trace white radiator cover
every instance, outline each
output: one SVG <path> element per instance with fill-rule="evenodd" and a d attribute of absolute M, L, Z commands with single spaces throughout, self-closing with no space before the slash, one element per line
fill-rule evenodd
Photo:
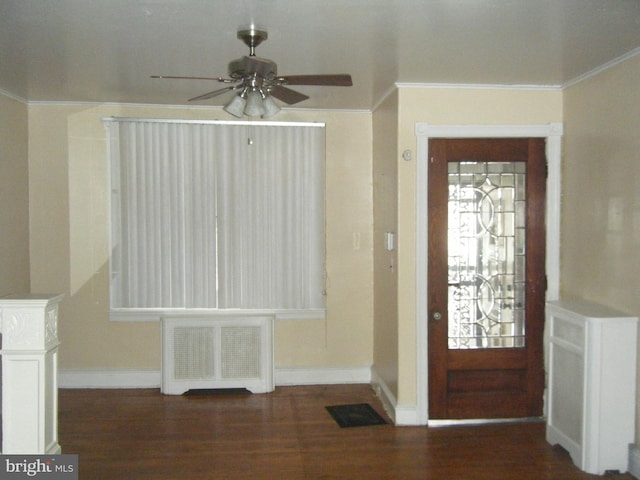
<path fill-rule="evenodd" d="M 602 475 L 608 470 L 628 471 L 629 462 L 629 444 L 633 443 L 635 434 L 636 365 L 637 324 L 638 319 L 599 305 L 580 300 L 547 302 L 547 326 L 549 333 L 549 403 L 546 434 L 547 441 L 552 444 L 560 444 L 569 452 L 574 463 L 585 472 Z"/>
<path fill-rule="evenodd" d="M 162 317 L 162 393 L 180 395 L 191 389 L 244 388 L 254 393 L 266 393 L 274 390 L 273 343 L 273 316 L 233 316 L 187 317 Z"/>

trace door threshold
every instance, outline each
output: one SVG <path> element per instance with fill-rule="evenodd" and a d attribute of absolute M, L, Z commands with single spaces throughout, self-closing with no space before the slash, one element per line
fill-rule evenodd
<path fill-rule="evenodd" d="M 526 423 L 538 423 L 546 421 L 545 417 L 524 417 L 520 418 L 499 418 L 477 419 L 429 419 L 426 426 L 437 428 L 441 427 L 460 426 L 488 425 L 495 424 Z"/>

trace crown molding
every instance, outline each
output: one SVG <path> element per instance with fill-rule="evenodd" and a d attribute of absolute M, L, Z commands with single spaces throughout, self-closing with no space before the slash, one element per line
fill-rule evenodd
<path fill-rule="evenodd" d="M 223 111 L 223 106 L 203 105 L 160 104 L 145 103 L 111 102 L 83 101 L 57 101 L 53 100 L 43 101 L 23 101 L 30 106 L 52 106 L 56 107 L 63 106 L 103 106 L 139 108 L 160 108 L 178 110 L 208 110 Z M 281 109 L 282 112 L 301 113 L 309 112 L 320 113 L 334 113 L 357 114 L 370 114 L 372 110 L 364 109 L 331 109 L 309 108 L 289 108 L 285 107 Z"/>
<path fill-rule="evenodd" d="M 6 90 L 0 88 L 0 95 L 5 96 L 9 98 L 24 104 L 28 105 L 29 102 L 25 99 Z"/>
<path fill-rule="evenodd" d="M 630 59 L 640 55 L 640 46 L 630 51 L 585 73 L 563 84 L 563 90 L 595 76 Z"/>
<path fill-rule="evenodd" d="M 563 86 L 559 85 L 511 84 L 467 84 L 445 83 L 418 83 L 396 82 L 395 85 L 398 88 L 409 88 L 432 89 L 473 89 L 496 90 L 526 90 L 561 91 Z"/>

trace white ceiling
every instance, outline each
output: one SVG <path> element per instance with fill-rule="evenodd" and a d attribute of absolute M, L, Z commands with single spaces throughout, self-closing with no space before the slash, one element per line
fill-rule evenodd
<path fill-rule="evenodd" d="M 257 55 L 277 62 L 279 75 L 351 73 L 354 87 L 294 87 L 311 97 L 295 107 L 370 110 L 395 83 L 561 86 L 620 57 L 640 52 L 640 0 L 0 0 L 0 91 L 27 101 L 73 101 L 141 103 L 181 105 L 189 98 L 224 86 L 212 81 L 151 79 L 150 75 L 226 76 L 228 62 L 249 53 L 247 47 L 235 37 L 238 27 L 252 24 L 267 29 L 270 38 L 257 48 Z M 222 105 L 230 99 L 227 94 L 201 103 L 205 105 Z"/>

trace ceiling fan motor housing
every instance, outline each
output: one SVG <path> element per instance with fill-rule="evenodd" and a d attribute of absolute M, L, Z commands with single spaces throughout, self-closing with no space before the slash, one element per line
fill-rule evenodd
<path fill-rule="evenodd" d="M 230 78 L 238 79 L 252 76 L 256 74 L 261 77 L 267 79 L 271 79 L 277 77 L 277 67 L 276 63 L 270 60 L 252 56 L 245 56 L 229 63 L 228 68 Z"/>

